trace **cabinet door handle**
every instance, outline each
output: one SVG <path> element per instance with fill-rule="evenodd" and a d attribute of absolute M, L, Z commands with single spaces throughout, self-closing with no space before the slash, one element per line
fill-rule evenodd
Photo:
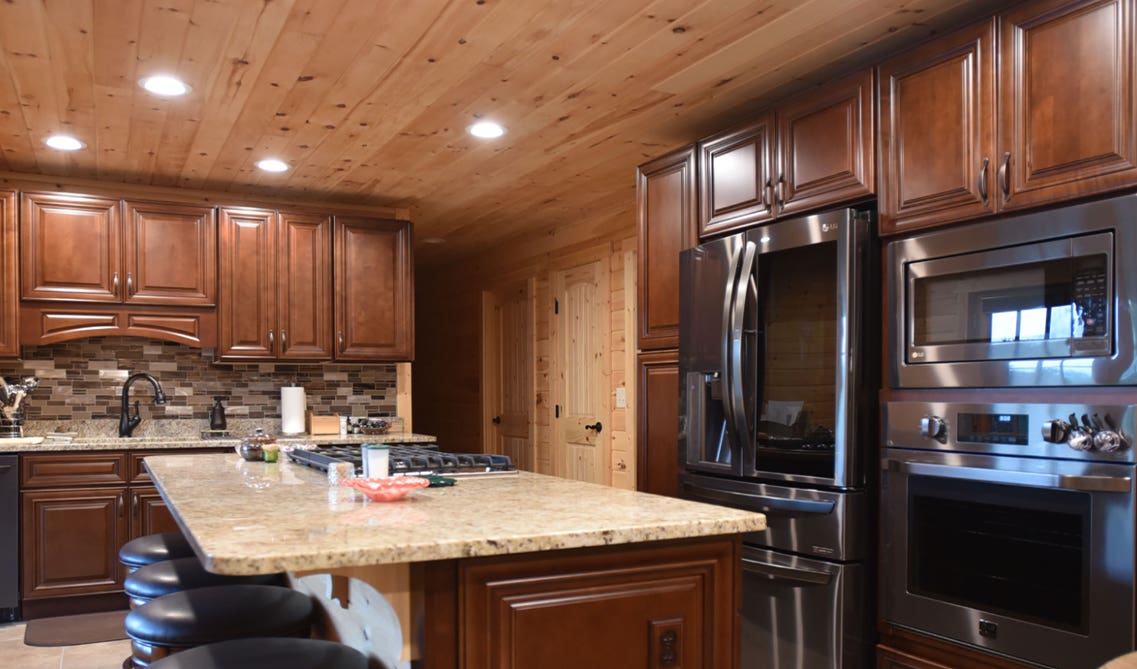
<path fill-rule="evenodd" d="M 133 282 L 132 273 L 128 271 L 127 276 L 127 282 L 126 280 L 127 288 L 127 297 L 132 296 L 134 292 L 133 287 Z"/>
<path fill-rule="evenodd" d="M 274 331 L 270 329 L 268 332 L 269 344 L 269 352 L 274 354 L 275 350 L 275 342 Z"/>
<path fill-rule="evenodd" d="M 124 494 L 118 495 L 116 500 L 118 516 L 120 519 L 124 517 Z"/>
<path fill-rule="evenodd" d="M 112 285 L 113 283 L 113 295 L 118 298 L 120 284 L 119 279 L 119 274 L 117 271 L 113 273 Z"/>
<path fill-rule="evenodd" d="M 1009 169 L 1009 165 L 1011 158 L 1011 152 L 1007 151 L 1004 155 L 1002 163 L 999 172 L 1000 182 L 1004 201 L 1009 200 L 1010 196 Z"/>
<path fill-rule="evenodd" d="M 339 352 L 343 353 L 344 349 L 344 336 L 342 330 L 337 332 Z"/>
<path fill-rule="evenodd" d="M 771 207 L 771 202 L 773 186 L 771 180 L 768 179 L 765 183 L 760 198 L 761 205 L 765 208 Z"/>
<path fill-rule="evenodd" d="M 286 350 L 287 346 L 286 334 L 286 330 L 282 328 L 281 335 L 281 340 L 282 354 Z"/>
<path fill-rule="evenodd" d="M 983 157 L 978 179 L 978 188 L 982 202 L 985 206 L 988 202 L 988 174 L 989 158 L 987 157 Z"/>
<path fill-rule="evenodd" d="M 785 206 L 785 199 L 784 192 L 785 184 L 784 175 L 779 177 L 777 185 L 776 201 L 778 206 L 779 211 L 784 210 Z"/>
<path fill-rule="evenodd" d="M 140 496 L 136 493 L 132 495 L 132 516 L 136 521 L 139 517 L 140 511 Z"/>

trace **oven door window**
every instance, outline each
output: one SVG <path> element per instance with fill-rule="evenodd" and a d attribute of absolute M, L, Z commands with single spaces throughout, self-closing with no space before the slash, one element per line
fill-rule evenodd
<path fill-rule="evenodd" d="M 1111 354 L 1112 284 L 1112 233 L 1098 234 L 912 263 L 908 268 L 909 306 L 909 363 L 1005 359 L 1029 359 Z"/>
<path fill-rule="evenodd" d="M 908 587 L 910 593 L 1085 635 L 1088 627 L 1091 498 L 1089 493 L 1040 489 L 913 476 L 908 479 L 908 520 L 909 524 Z"/>

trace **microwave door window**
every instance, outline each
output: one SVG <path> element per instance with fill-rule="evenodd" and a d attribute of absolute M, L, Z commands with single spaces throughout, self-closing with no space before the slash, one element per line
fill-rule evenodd
<path fill-rule="evenodd" d="M 758 304 L 754 351 L 758 359 L 756 384 L 757 418 L 755 458 L 757 471 L 831 478 L 835 469 L 836 384 L 838 352 L 837 242 L 827 242 L 760 255 L 757 288 Z"/>

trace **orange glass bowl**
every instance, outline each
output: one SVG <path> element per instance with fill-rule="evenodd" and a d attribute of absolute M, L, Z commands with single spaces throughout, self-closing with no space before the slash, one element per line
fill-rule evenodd
<path fill-rule="evenodd" d="M 395 501 L 401 499 L 414 489 L 428 487 L 431 483 L 424 478 L 409 476 L 398 476 L 400 477 L 370 478 L 366 479 L 360 478 L 341 480 L 340 485 L 356 488 L 372 501 L 383 502 Z"/>

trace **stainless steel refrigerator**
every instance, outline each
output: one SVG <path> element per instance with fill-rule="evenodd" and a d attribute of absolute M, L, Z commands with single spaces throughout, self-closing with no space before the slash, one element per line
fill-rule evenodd
<path fill-rule="evenodd" d="M 687 250 L 681 255 L 680 420 L 681 496 L 692 499 L 767 513 L 769 530 L 746 536 L 743 554 L 742 669 L 852 669 L 869 665 L 875 616 L 869 595 L 873 592 L 874 496 L 868 491 L 875 450 L 879 357 L 879 291 L 874 267 L 878 264 L 871 210 L 844 209 L 767 224 Z"/>

